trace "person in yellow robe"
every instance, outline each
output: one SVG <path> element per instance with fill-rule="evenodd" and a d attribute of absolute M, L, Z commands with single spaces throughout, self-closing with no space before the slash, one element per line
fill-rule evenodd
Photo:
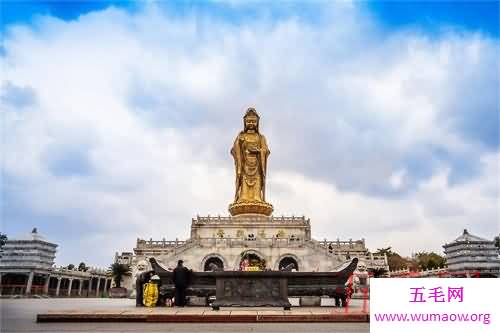
<path fill-rule="evenodd" d="M 160 279 L 158 275 L 153 275 L 150 280 L 150 282 L 146 283 L 144 286 L 144 290 L 143 294 L 144 300 L 144 305 L 147 307 L 153 307 L 157 304 L 159 296 L 159 285 Z"/>

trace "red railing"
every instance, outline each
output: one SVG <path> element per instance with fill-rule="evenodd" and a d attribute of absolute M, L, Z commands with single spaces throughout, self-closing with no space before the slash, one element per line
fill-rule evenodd
<path fill-rule="evenodd" d="M 25 295 L 26 293 L 26 289 L 27 285 L 25 284 L 4 284 L 0 285 L 0 295 Z M 31 294 L 34 295 L 40 295 L 44 294 L 43 290 L 44 286 L 42 285 L 32 285 L 31 290 Z"/>

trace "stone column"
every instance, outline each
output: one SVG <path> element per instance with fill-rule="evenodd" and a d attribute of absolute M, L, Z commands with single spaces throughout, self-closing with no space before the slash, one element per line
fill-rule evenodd
<path fill-rule="evenodd" d="M 59 296 L 60 287 L 62 278 L 61 277 L 57 277 L 58 283 L 57 281 L 56 291 L 56 295 L 54 296 Z"/>
<path fill-rule="evenodd" d="M 70 278 L 69 281 L 69 283 L 67 295 L 70 296 L 71 296 L 71 290 L 72 286 L 73 278 Z"/>
<path fill-rule="evenodd" d="M 50 280 L 50 274 L 48 274 L 46 278 L 46 280 L 44 284 L 43 290 L 43 294 L 48 295 Z"/>
<path fill-rule="evenodd" d="M 34 272 L 33 271 L 29 273 L 28 280 L 27 282 L 25 294 L 29 295 L 30 293 L 31 295 L 31 289 L 33 281 L 34 276 Z"/>
<path fill-rule="evenodd" d="M 79 283 L 78 296 L 81 296 L 82 289 L 84 280 L 83 279 L 79 279 Z"/>
<path fill-rule="evenodd" d="M 97 280 L 96 293 L 96 297 L 99 297 L 99 290 L 101 277 L 100 279 L 100 276 Z"/>

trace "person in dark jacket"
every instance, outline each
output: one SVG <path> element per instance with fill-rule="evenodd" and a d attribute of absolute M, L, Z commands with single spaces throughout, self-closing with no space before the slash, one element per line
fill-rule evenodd
<path fill-rule="evenodd" d="M 189 283 L 190 278 L 191 270 L 190 270 L 183 266 L 183 261 L 179 260 L 176 268 L 174 269 L 172 278 L 175 286 L 175 306 L 182 307 L 186 305 L 186 297 L 185 292 L 187 287 Z"/>
<path fill-rule="evenodd" d="M 149 282 L 150 278 L 154 275 L 154 270 L 150 270 L 139 274 L 136 280 L 136 306 L 140 307 L 144 305 L 143 302 L 143 289 L 145 284 Z"/>

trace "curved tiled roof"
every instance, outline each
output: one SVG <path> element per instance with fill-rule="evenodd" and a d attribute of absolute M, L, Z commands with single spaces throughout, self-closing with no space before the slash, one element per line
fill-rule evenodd
<path fill-rule="evenodd" d="M 468 229 L 464 229 L 463 234 L 456 238 L 454 242 L 491 242 L 491 240 L 485 239 L 471 234 L 466 230 Z"/>

